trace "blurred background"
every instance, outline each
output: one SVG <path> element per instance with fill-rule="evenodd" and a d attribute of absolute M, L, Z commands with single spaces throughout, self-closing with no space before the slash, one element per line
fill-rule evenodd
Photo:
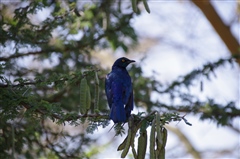
<path fill-rule="evenodd" d="M 133 12 L 132 1 L 128 0 L 73 1 L 44 0 L 34 1 L 0 1 L 1 16 L 0 41 L 0 114 L 0 158 L 120 158 L 121 152 L 116 150 L 127 134 L 116 136 L 114 129 L 110 130 L 113 125 L 112 121 L 107 120 L 109 109 L 105 99 L 104 82 L 106 74 L 110 72 L 112 65 L 117 58 L 124 56 L 137 62 L 127 67 L 133 81 L 135 107 L 132 113 L 146 115 L 156 110 L 162 115 L 169 113 L 176 113 L 185 117 L 192 126 L 187 125 L 184 121 L 172 121 L 164 125 L 168 131 L 166 150 L 166 158 L 233 158 L 240 158 L 240 87 L 239 52 L 240 28 L 239 24 L 240 8 L 240 2 L 232 0 L 215 1 L 179 0 L 164 1 L 158 0 L 147 0 L 150 14 L 142 1 L 137 1 L 137 11 Z M 83 77 L 87 78 L 91 94 L 91 107 L 87 115 L 79 115 L 80 99 L 80 82 Z M 97 73 L 100 81 L 98 94 L 96 92 L 95 73 Z M 130 150 L 126 158 L 134 158 Z M 145 157 L 149 159 L 149 147 Z M 96 98 L 100 100 L 96 106 Z M 127 130 L 127 124 L 123 127 Z"/>

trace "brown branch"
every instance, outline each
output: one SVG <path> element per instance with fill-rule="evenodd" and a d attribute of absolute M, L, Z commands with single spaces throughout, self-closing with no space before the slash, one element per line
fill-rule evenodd
<path fill-rule="evenodd" d="M 36 55 L 44 53 L 42 52 L 44 51 L 40 51 L 36 52 L 30 52 L 23 54 L 17 53 L 19 54 L 14 54 L 10 56 L 6 57 L 0 57 L 0 61 L 9 61 L 10 59 L 22 57 L 32 55 Z"/>
<path fill-rule="evenodd" d="M 33 55 L 37 55 L 45 53 L 58 52 L 58 51 L 61 52 L 67 52 L 73 48 L 65 47 L 65 49 L 63 50 L 51 49 L 34 52 L 22 53 L 16 53 L 10 56 L 6 57 L 0 57 L 0 61 L 8 61 L 12 59 L 26 56 Z M 83 43 L 79 43 L 82 41 L 79 41 L 78 46 L 75 48 L 80 48 L 84 49 L 83 48 L 88 46 L 89 44 L 90 46 L 90 42 L 82 44 Z M 97 37 L 98 38 L 93 39 L 93 42 L 96 42 L 102 39 L 105 35 L 106 34 L 102 34 Z"/>
<path fill-rule="evenodd" d="M 217 33 L 225 44 L 233 56 L 240 55 L 240 47 L 239 43 L 236 38 L 235 38 L 231 32 L 230 27 L 224 23 L 209 0 L 192 0 L 192 1 L 203 13 L 216 31 Z M 240 65 L 240 60 L 238 57 L 237 61 Z"/>
<path fill-rule="evenodd" d="M 225 116 L 225 115 L 232 118 L 240 117 L 240 109 L 237 109 L 231 112 L 218 111 L 212 112 L 212 110 L 204 109 L 202 104 L 201 106 L 198 104 L 197 103 L 193 104 L 195 106 L 189 107 L 182 105 L 184 106 L 169 106 L 162 103 L 157 103 L 160 107 L 168 109 L 170 111 L 176 111 L 180 113 L 195 113 L 193 114 L 200 113 L 205 114 L 213 116 L 214 115 L 221 116 Z"/>
<path fill-rule="evenodd" d="M 108 115 L 92 114 L 87 114 L 79 115 L 72 117 L 74 116 L 70 116 L 66 118 L 64 118 L 64 117 L 60 115 L 55 113 L 51 113 L 50 116 L 50 117 L 60 120 L 69 121 L 77 119 L 86 118 L 88 117 L 95 118 L 109 119 L 109 116 Z M 49 113 L 45 111 L 40 109 L 36 109 L 36 112 L 42 115 L 48 114 Z M 25 107 L 27 109 L 33 108 L 27 104 L 23 102 L 20 104 Z"/>
<path fill-rule="evenodd" d="M 168 125 L 165 125 L 166 128 L 171 131 L 178 136 L 178 137 L 184 144 L 188 152 L 189 153 L 196 159 L 201 159 L 201 155 L 200 154 L 193 146 L 187 137 L 177 128 L 172 127 Z"/>

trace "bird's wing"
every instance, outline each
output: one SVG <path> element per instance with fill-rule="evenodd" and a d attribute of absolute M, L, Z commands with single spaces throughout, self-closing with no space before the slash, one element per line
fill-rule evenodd
<path fill-rule="evenodd" d="M 131 90 L 130 97 L 129 95 L 128 101 L 125 107 L 126 114 L 127 118 L 130 117 L 131 112 L 133 109 L 133 104 L 134 106 L 133 101 L 133 90 Z"/>
<path fill-rule="evenodd" d="M 126 96 L 127 95 L 123 92 L 127 92 L 126 91 L 121 78 L 119 78 L 113 73 L 111 73 L 107 75 L 105 81 L 105 91 L 106 93 L 109 106 L 111 108 L 112 102 L 119 103 L 121 99 L 121 103 L 125 104 L 127 103 Z M 125 100 L 126 102 L 124 102 Z"/>

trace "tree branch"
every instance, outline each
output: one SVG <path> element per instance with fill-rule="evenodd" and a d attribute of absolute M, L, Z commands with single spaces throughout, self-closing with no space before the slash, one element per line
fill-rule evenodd
<path fill-rule="evenodd" d="M 10 59 L 22 57 L 32 55 L 36 55 L 41 54 L 45 51 L 40 51 L 36 52 L 30 52 L 23 54 L 20 53 L 11 55 L 12 56 L 4 57 L 0 57 L 0 61 L 9 61 Z"/>
<path fill-rule="evenodd" d="M 166 128 L 171 131 L 178 136 L 178 137 L 184 144 L 188 152 L 196 159 L 201 159 L 201 155 L 200 154 L 193 146 L 189 140 L 179 129 L 172 127 L 168 125 L 165 125 Z"/>
<path fill-rule="evenodd" d="M 192 0 L 192 1 L 203 13 L 216 31 L 217 33 L 225 44 L 233 56 L 240 55 L 240 48 L 239 43 L 235 37 L 233 35 L 230 30 L 230 27 L 225 24 L 220 17 L 214 8 L 209 0 Z M 237 61 L 239 65 L 240 63 L 240 59 L 238 57 Z"/>
<path fill-rule="evenodd" d="M 61 114 L 52 113 L 51 112 L 50 117 L 60 120 L 69 121 L 76 119 L 87 118 L 87 117 L 96 118 L 109 119 L 109 116 L 108 115 L 92 114 L 75 115 L 73 115 L 71 117 L 71 115 L 65 118 L 60 115 Z M 36 109 L 36 112 L 43 115 L 47 114 L 50 112 L 45 112 L 45 111 L 40 109 Z M 21 105 L 25 107 L 27 109 L 32 109 L 30 108 L 32 107 L 27 104 L 22 102 Z"/>

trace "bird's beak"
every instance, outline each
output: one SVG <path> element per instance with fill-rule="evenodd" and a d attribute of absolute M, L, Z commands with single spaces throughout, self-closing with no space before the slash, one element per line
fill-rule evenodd
<path fill-rule="evenodd" d="M 129 60 L 129 63 L 131 63 L 135 62 L 135 60 Z"/>

